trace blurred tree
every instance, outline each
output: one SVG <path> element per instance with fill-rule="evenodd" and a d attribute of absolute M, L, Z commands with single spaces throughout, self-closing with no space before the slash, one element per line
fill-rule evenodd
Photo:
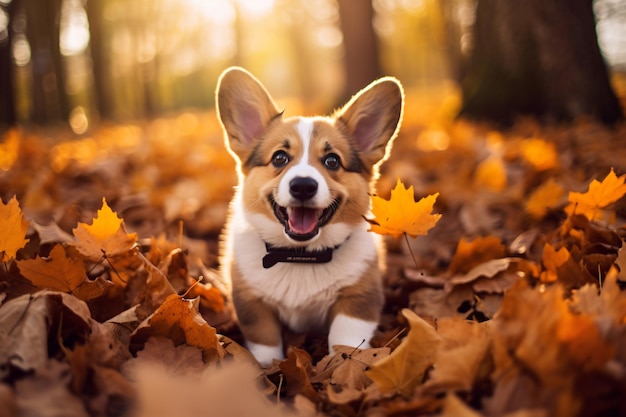
<path fill-rule="evenodd" d="M 109 69 L 107 57 L 107 52 L 105 44 L 106 35 L 103 20 L 105 2 L 101 0 L 88 0 L 86 4 L 86 10 L 89 22 L 90 40 L 90 54 L 92 62 L 92 67 L 94 86 L 94 93 L 99 116 L 104 119 L 112 119 L 114 115 L 113 103 L 111 97 L 112 91 L 108 75 Z"/>
<path fill-rule="evenodd" d="M 374 9 L 371 0 L 338 0 L 340 23 L 343 36 L 345 71 L 346 81 L 344 95 L 339 101 L 343 102 L 371 82 L 381 76 L 377 39 L 373 26 Z"/>
<path fill-rule="evenodd" d="M 621 119 L 623 115 L 609 81 L 607 70 L 597 42 L 592 0 L 533 0 L 523 1 L 478 0 L 474 30 L 474 45 L 465 77 L 462 84 L 463 100 L 461 115 L 505 123 L 511 123 L 517 114 L 528 114 L 551 120 L 571 120 L 581 115 L 589 115 L 605 123 L 612 123 Z"/>
<path fill-rule="evenodd" d="M 5 13 L 7 22 L 6 27 L 3 32 L 0 27 L 0 130 L 3 126 L 14 126 L 17 120 L 13 84 L 13 66 L 11 46 L 12 33 L 11 28 L 12 19 L 14 15 L 15 6 L 18 0 L 14 0 L 7 5 L 0 7 L 0 13 Z"/>
<path fill-rule="evenodd" d="M 32 88 L 32 111 L 31 120 L 38 123 L 44 123 L 57 120 L 68 121 L 69 107 L 66 91 L 65 78 L 59 41 L 60 35 L 60 17 L 63 0 L 48 0 L 44 1 L 32 0 L 23 0 L 23 4 L 26 15 L 26 34 L 31 50 L 31 59 L 33 83 Z"/>

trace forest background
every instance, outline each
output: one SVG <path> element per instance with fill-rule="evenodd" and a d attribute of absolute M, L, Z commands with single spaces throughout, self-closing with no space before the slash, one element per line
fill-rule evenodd
<path fill-rule="evenodd" d="M 0 275 L 0 407 L 12 415 L 156 415 L 168 411 L 222 415 L 243 411 L 238 396 L 250 398 L 255 415 L 327 413 L 333 415 L 626 415 L 621 399 L 626 393 L 626 308 L 622 288 L 626 279 L 624 176 L 626 172 L 626 0 L 530 0 L 522 2 L 485 0 L 0 0 L 0 242 L 3 266 Z M 230 65 L 244 66 L 262 81 L 288 115 L 327 114 L 368 83 L 383 75 L 395 75 L 405 86 L 406 106 L 402 128 L 377 188 L 386 199 L 399 178 L 419 197 L 439 193 L 434 211 L 443 216 L 426 237 L 386 241 L 389 249 L 385 311 L 374 345 L 383 350 L 347 351 L 329 360 L 320 339 L 290 335 L 294 347 L 286 361 L 262 372 L 248 368 L 214 368 L 226 358 L 248 360 L 217 273 L 218 239 L 236 178 L 214 111 L 214 90 L 219 74 Z M 388 354 L 413 376 L 386 387 L 368 368 Z M 214 394 L 200 400 L 188 396 L 198 386 Z M 169 313 L 180 321 L 160 323 Z M 221 334 L 214 342 L 209 327 Z"/>

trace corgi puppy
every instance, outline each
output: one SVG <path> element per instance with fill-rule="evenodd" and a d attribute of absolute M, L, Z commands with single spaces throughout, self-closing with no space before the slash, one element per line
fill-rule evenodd
<path fill-rule="evenodd" d="M 220 76 L 216 93 L 217 113 L 225 134 L 226 147 L 236 160 L 239 182 L 230 207 L 230 215 L 222 237 L 220 263 L 225 280 L 231 284 L 233 304 L 246 345 L 262 366 L 269 366 L 274 359 L 283 359 L 282 325 L 296 332 L 328 331 L 329 353 L 334 345 L 369 347 L 369 341 L 376 329 L 383 304 L 381 238 L 368 230 L 369 226 L 364 219 L 370 208 L 370 194 L 378 174 L 378 166 L 386 157 L 399 128 L 403 112 L 404 98 L 402 86 L 395 78 L 381 78 L 359 92 L 342 108 L 329 117 L 285 117 L 261 83 L 243 68 L 230 68 Z"/>

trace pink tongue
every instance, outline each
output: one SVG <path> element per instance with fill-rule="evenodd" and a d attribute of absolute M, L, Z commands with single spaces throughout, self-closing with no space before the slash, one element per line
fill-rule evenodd
<path fill-rule="evenodd" d="M 318 216 L 318 210 L 310 208 L 302 207 L 292 207 L 289 219 L 289 226 L 294 233 L 302 234 L 306 234 L 312 232 L 315 228 L 317 224 Z"/>

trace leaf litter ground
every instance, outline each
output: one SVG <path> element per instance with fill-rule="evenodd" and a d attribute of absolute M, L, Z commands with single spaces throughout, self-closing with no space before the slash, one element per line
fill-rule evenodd
<path fill-rule="evenodd" d="M 132 125 L 103 127 L 80 139 L 56 129 L 9 130 L 0 144 L 0 251 L 0 408 L 5 416 L 312 415 L 355 416 L 441 415 L 446 416 L 563 416 L 626 415 L 626 297 L 621 289 L 626 281 L 625 218 L 626 127 L 610 130 L 583 120 L 567 126 L 541 126 L 527 119 L 506 130 L 445 118 L 445 106 L 409 102 L 401 133 L 379 183 L 379 204 L 391 203 L 380 218 L 396 219 L 398 207 L 413 207 L 409 198 L 395 204 L 390 191 L 401 180 L 416 198 L 439 195 L 428 206 L 442 217 L 430 225 L 396 222 L 387 225 L 395 236 L 421 235 L 410 239 L 388 238 L 388 267 L 385 277 L 386 307 L 371 350 L 339 347 L 329 356 L 323 335 L 285 334 L 291 347 L 286 360 L 262 370 L 241 343 L 224 284 L 216 272 L 218 239 L 235 180 L 233 163 L 223 147 L 214 115 L 189 113 Z"/>

